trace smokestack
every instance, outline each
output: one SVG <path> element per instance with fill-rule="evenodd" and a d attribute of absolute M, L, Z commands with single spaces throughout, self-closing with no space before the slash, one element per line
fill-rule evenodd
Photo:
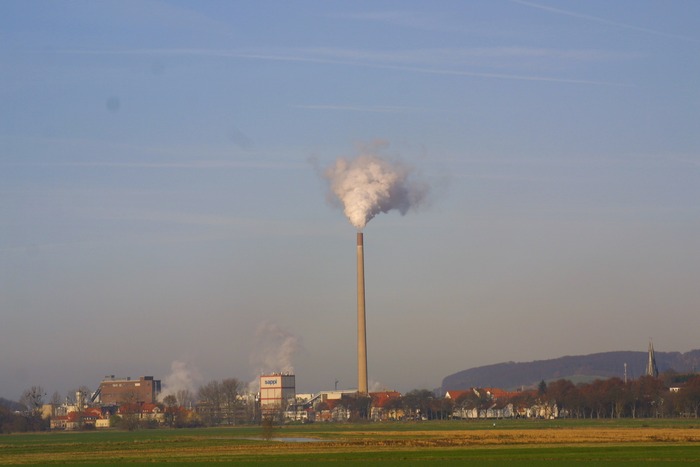
<path fill-rule="evenodd" d="M 366 337 L 365 302 L 364 275 L 363 232 L 357 232 L 357 292 L 358 314 L 358 392 L 361 394 L 368 394 L 367 354 Z"/>
<path fill-rule="evenodd" d="M 353 159 L 339 158 L 323 172 L 323 176 L 329 183 L 331 193 L 342 205 L 344 213 L 350 222 L 357 230 L 358 318 L 358 394 L 368 394 L 368 386 L 365 305 L 363 238 L 362 230 L 370 220 L 380 213 L 385 213 L 397 209 L 403 216 L 412 208 L 418 207 L 427 196 L 428 187 L 425 183 L 413 181 L 410 177 L 412 170 L 398 160 L 385 160 L 372 152 L 381 148 L 387 144 L 381 141 L 376 141 L 363 150 L 362 154 Z"/>

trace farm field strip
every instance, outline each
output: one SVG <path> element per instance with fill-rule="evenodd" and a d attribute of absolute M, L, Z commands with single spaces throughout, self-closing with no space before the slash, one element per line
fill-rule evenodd
<path fill-rule="evenodd" d="M 525 422 L 511 424 L 514 428 L 489 427 L 485 424 L 459 429 L 459 424 L 446 422 L 414 425 L 370 424 L 319 425 L 279 427 L 274 433 L 280 440 L 251 439 L 260 436 L 260 428 L 246 427 L 182 430 L 149 430 L 130 432 L 39 433 L 0 436 L 0 464 L 82 465 L 95 464 L 105 465 L 176 462 L 194 464 L 225 462 L 251 463 L 359 461 L 369 465 L 397 463 L 401 460 L 453 462 L 472 460 L 515 463 L 538 460 L 564 460 L 582 462 L 622 461 L 627 462 L 675 462 L 700 460 L 700 428 L 689 422 L 667 426 L 660 422 L 651 422 L 655 426 L 600 423 L 578 426 L 574 423 L 534 426 Z M 323 442 L 290 442 L 283 439 L 293 437 L 307 439 L 316 438 Z"/>
<path fill-rule="evenodd" d="M 429 444 L 431 443 L 457 445 L 524 444 L 536 443 L 541 444 L 615 443 L 674 442 L 687 442 L 691 443 L 700 442 L 700 429 L 691 429 L 644 428 L 640 429 L 620 428 L 566 428 L 555 430 L 548 429 L 508 430 L 495 429 L 491 430 L 447 431 L 411 431 L 409 440 L 406 432 L 401 431 L 361 432 L 344 432 L 341 436 L 356 441 L 360 439 L 370 442 L 389 441 Z"/>

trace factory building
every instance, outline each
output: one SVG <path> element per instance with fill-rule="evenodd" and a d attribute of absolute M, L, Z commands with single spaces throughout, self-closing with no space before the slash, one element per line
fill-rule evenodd
<path fill-rule="evenodd" d="M 295 376 L 291 374 L 286 374 L 274 373 L 260 376 L 260 408 L 263 413 L 268 413 L 287 409 L 290 404 L 295 404 L 296 395 L 295 384 Z"/>
<path fill-rule="evenodd" d="M 161 381 L 153 379 L 153 376 L 142 376 L 138 380 L 129 378 L 123 379 L 116 378 L 112 375 L 102 380 L 98 390 L 93 397 L 93 400 L 99 398 L 101 405 L 118 405 L 122 403 L 141 403 L 152 404 L 157 402 L 157 397 L 161 390 Z"/>

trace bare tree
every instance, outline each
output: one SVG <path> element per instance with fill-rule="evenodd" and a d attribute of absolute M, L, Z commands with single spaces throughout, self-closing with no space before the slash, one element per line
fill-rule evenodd
<path fill-rule="evenodd" d="M 229 425 L 236 425 L 236 416 L 240 405 L 239 400 L 240 393 L 243 385 L 236 378 L 229 378 L 223 380 L 220 385 L 221 395 L 221 410 L 225 423 Z"/>
<path fill-rule="evenodd" d="M 175 392 L 175 396 L 177 400 L 177 404 L 181 407 L 188 409 L 191 409 L 195 401 L 195 397 L 193 393 L 188 389 L 182 389 Z"/>
<path fill-rule="evenodd" d="M 222 385 L 218 381 L 213 380 L 199 388 L 198 397 L 199 401 L 198 410 L 202 416 L 203 420 L 206 425 L 213 426 L 220 424 L 221 420 Z"/>
<path fill-rule="evenodd" d="M 175 423 L 179 410 L 176 396 L 171 394 L 166 396 L 163 400 L 165 407 L 165 421 L 167 425 L 171 427 L 175 426 Z"/>
<path fill-rule="evenodd" d="M 421 390 L 417 389 L 408 392 L 403 396 L 402 400 L 406 411 L 411 414 L 411 416 L 419 419 L 423 417 L 427 418 L 431 418 L 431 404 L 435 397 L 432 391 L 425 389 Z"/>
<path fill-rule="evenodd" d="M 56 390 L 52 395 L 50 400 L 50 404 L 54 406 L 54 408 L 60 406 L 62 402 L 62 399 L 60 393 Z"/>
<path fill-rule="evenodd" d="M 343 395 L 339 405 L 344 408 L 347 412 L 351 421 L 355 421 L 366 420 L 370 418 L 372 399 L 367 395 L 356 393 L 358 394 Z"/>
<path fill-rule="evenodd" d="M 275 430 L 274 415 L 267 415 L 263 417 L 261 425 L 262 429 L 261 436 L 264 440 L 268 441 L 272 439 L 274 435 Z"/>
<path fill-rule="evenodd" d="M 128 392 L 121 397 L 119 407 L 119 411 L 121 414 L 123 427 L 130 431 L 132 431 L 139 427 L 140 422 L 141 408 L 138 399 L 138 394 L 134 392 Z"/>
<path fill-rule="evenodd" d="M 688 413 L 697 418 L 700 411 L 700 376 L 694 376 L 689 379 L 682 391 L 680 399 Z"/>
<path fill-rule="evenodd" d="M 41 386 L 33 386 L 23 392 L 19 402 L 26 407 L 28 413 L 33 416 L 37 416 L 41 414 L 43 403 L 43 399 L 46 394 Z"/>

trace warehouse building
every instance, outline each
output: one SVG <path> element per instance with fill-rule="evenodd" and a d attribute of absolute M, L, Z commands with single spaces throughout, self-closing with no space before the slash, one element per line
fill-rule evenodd
<path fill-rule="evenodd" d="M 143 403 L 152 404 L 157 402 L 158 395 L 161 391 L 161 381 L 153 379 L 153 376 L 143 376 L 136 380 L 130 378 L 122 379 L 116 378 L 112 374 L 101 381 L 100 386 L 93 399 L 99 398 L 101 405 L 118 405 L 122 403 Z"/>

